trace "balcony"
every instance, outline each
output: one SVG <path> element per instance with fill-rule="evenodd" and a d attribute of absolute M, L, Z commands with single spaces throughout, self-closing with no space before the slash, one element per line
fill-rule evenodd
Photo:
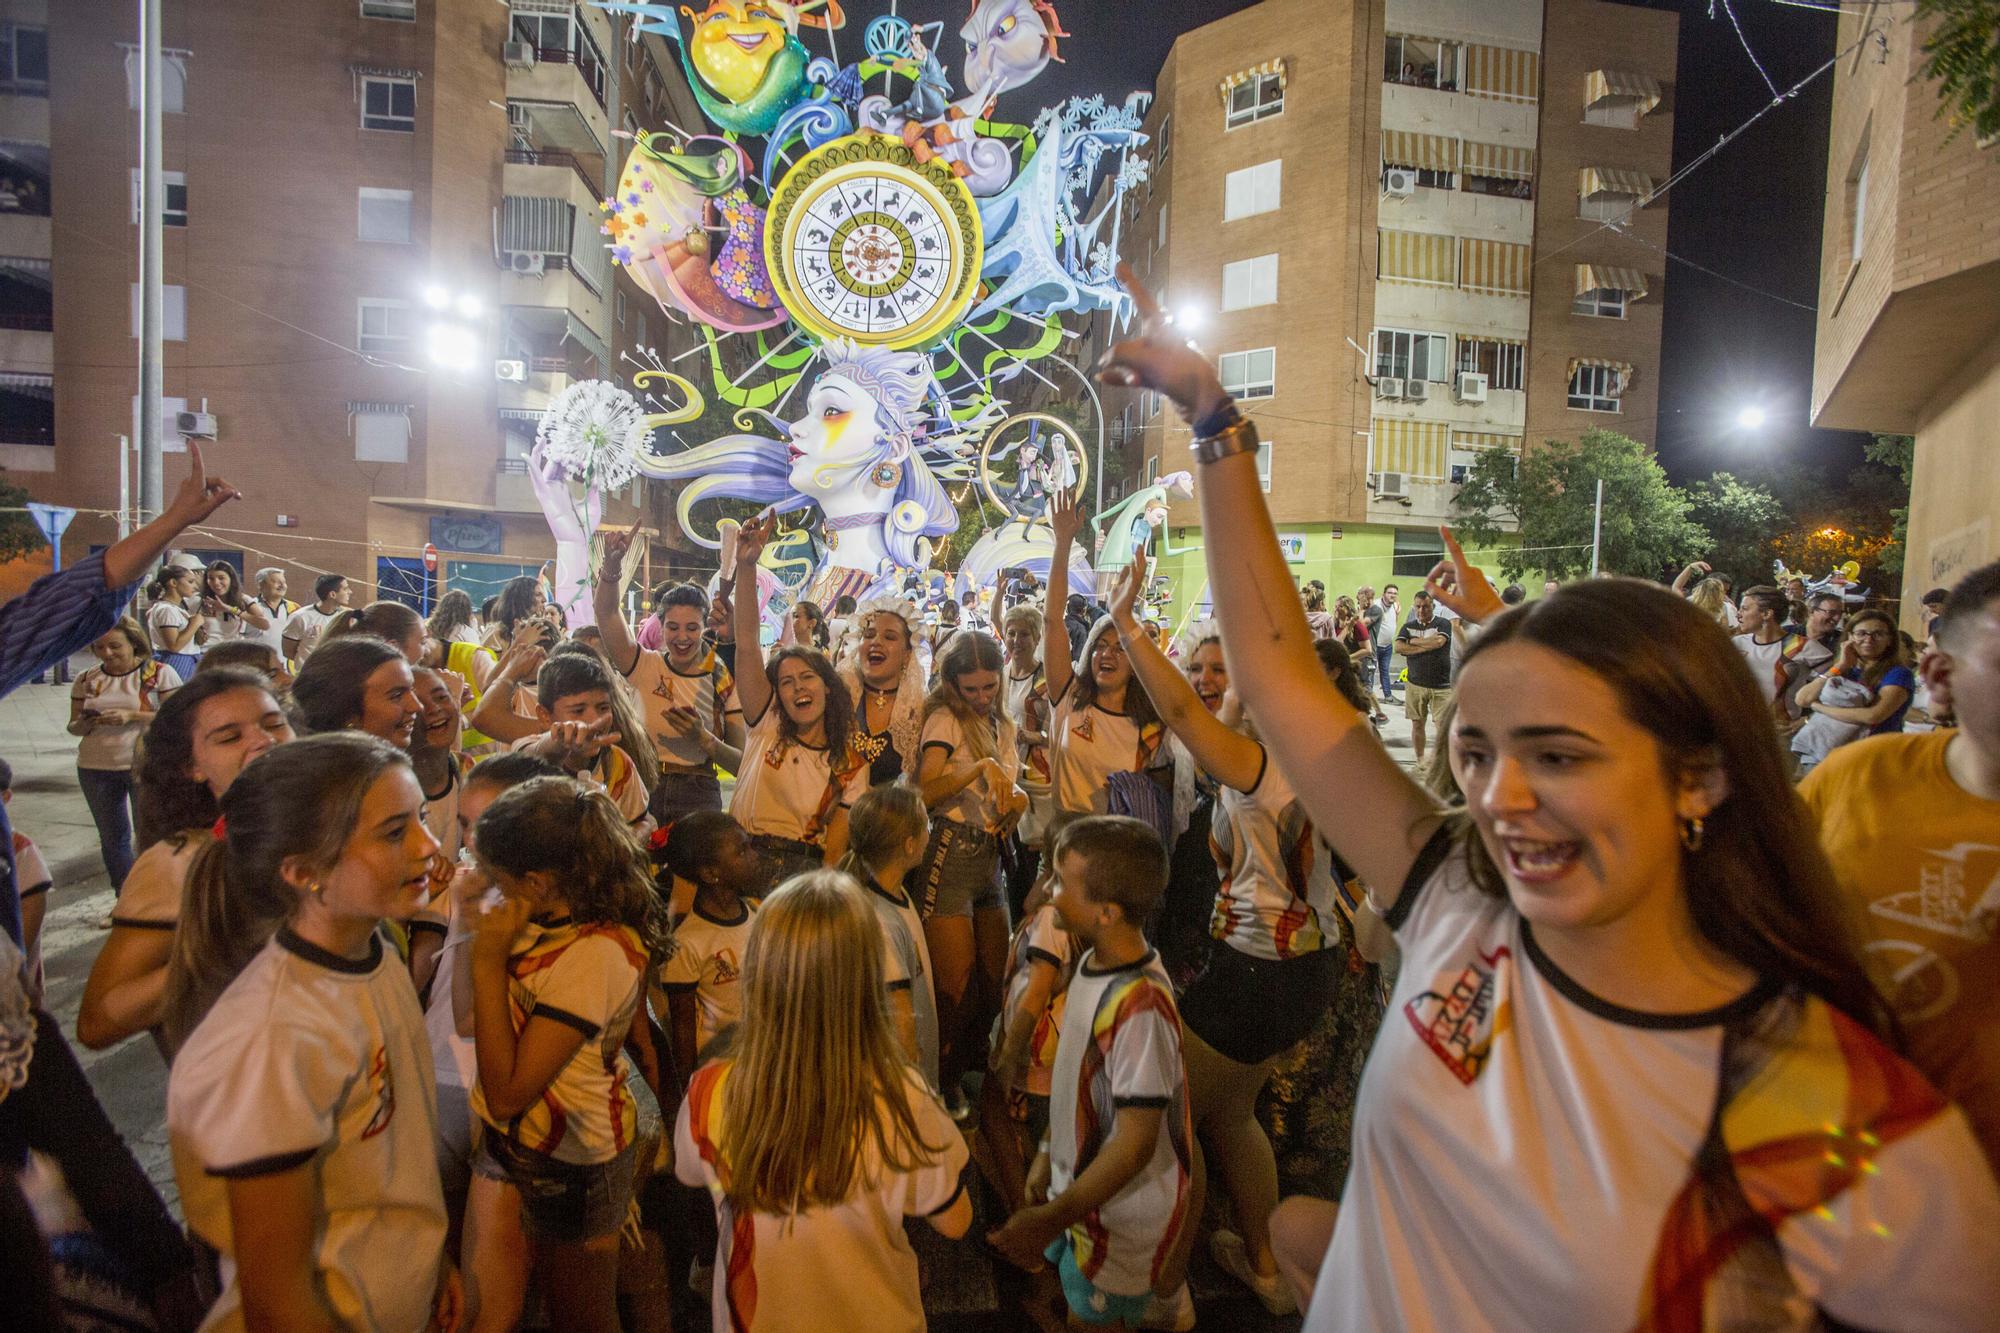
<path fill-rule="evenodd" d="M 569 168 L 590 192 L 592 198 L 601 202 L 603 195 L 600 181 L 594 177 L 585 160 L 568 150 L 525 147 L 513 147 L 504 151 L 505 163 L 526 167 Z M 515 189 L 510 178 L 507 194 L 560 194 L 561 190 L 529 188 L 532 178 L 524 176 L 523 188 Z"/>
<path fill-rule="evenodd" d="M 539 63 L 532 67 L 508 68 L 506 88 L 510 122 L 518 140 L 533 146 L 534 150 L 554 149 L 581 155 L 603 157 L 610 142 L 610 123 L 601 95 L 591 89 L 581 67 L 573 63 Z"/>

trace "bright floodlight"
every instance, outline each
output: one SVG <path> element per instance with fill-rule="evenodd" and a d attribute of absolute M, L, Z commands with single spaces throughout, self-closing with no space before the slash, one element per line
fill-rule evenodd
<path fill-rule="evenodd" d="M 1183 329 L 1190 331 L 1198 330 L 1204 322 L 1203 312 L 1196 306 L 1189 305 L 1181 307 L 1174 312 L 1174 322 Z"/>
<path fill-rule="evenodd" d="M 443 286 L 432 284 L 424 288 L 423 299 L 430 308 L 442 310 L 448 308 L 451 303 L 451 295 Z"/>
<path fill-rule="evenodd" d="M 1754 430 L 1762 428 L 1766 424 L 1767 416 L 1764 408 L 1752 405 L 1740 409 L 1736 417 L 1736 424 L 1743 429 Z"/>
<path fill-rule="evenodd" d="M 483 312 L 483 305 L 475 295 L 462 295 L 457 299 L 456 306 L 459 316 L 470 320 L 479 317 Z"/>
<path fill-rule="evenodd" d="M 431 360 L 440 366 L 451 369 L 463 369 L 472 366 L 478 350 L 478 340 L 471 330 L 455 325 L 439 324 L 429 330 L 428 349 Z"/>

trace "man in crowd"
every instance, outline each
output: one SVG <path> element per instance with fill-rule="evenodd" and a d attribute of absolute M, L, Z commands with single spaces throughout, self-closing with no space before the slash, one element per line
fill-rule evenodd
<path fill-rule="evenodd" d="M 297 611 L 290 617 L 283 634 L 283 654 L 300 667 L 316 646 L 325 628 L 340 612 L 352 603 L 352 590 L 348 578 L 330 573 L 319 576 L 315 584 L 315 604 Z"/>
<path fill-rule="evenodd" d="M 1745 591 L 1740 609 L 1739 632 L 1732 640 L 1746 658 L 1767 704 L 1771 705 L 1780 724 L 1788 721 L 1780 696 L 1790 682 L 1790 662 L 1804 647 L 1803 637 L 1785 634 L 1783 624 L 1787 603 L 1784 594 L 1774 586 L 1762 585 Z"/>
<path fill-rule="evenodd" d="M 255 629 L 245 625 L 243 637 L 262 643 L 281 656 L 285 656 L 283 639 L 288 620 L 299 608 L 287 599 L 288 584 L 283 568 L 267 567 L 258 571 L 256 577 L 256 601 L 265 613 L 268 623 L 264 629 Z"/>
<path fill-rule="evenodd" d="M 1422 588 L 1414 595 L 1412 615 L 1395 637 L 1395 649 L 1405 657 L 1407 666 L 1406 715 L 1411 723 L 1412 745 L 1417 763 L 1424 761 L 1427 725 L 1449 701 L 1451 678 L 1451 628 L 1438 614 L 1429 588 Z"/>
<path fill-rule="evenodd" d="M 1378 618 L 1369 627 L 1376 654 L 1382 699 L 1386 702 L 1395 702 L 1395 680 L 1392 668 L 1392 657 L 1396 649 L 1394 641 L 1398 622 L 1398 589 L 1396 584 L 1385 584 L 1379 599 L 1373 603 Z"/>
<path fill-rule="evenodd" d="M 1821 592 L 1810 597 L 1806 619 L 1802 625 L 1785 625 L 1786 635 L 1798 635 L 1803 644 L 1790 660 L 1783 693 L 1787 721 L 1796 721 L 1802 715 L 1796 701 L 1797 692 L 1814 674 L 1824 671 L 1839 652 L 1845 604 L 1837 593 Z"/>
<path fill-rule="evenodd" d="M 1899 1016 L 1911 1059 L 1940 1090 L 1963 1108 L 1991 1165 L 2000 1172 L 2000 1013 L 1993 1000 L 2000 992 L 2000 561 L 1973 571 L 1951 591 L 1921 670 L 1935 710 L 1956 712 L 1958 728 L 1868 737 L 1835 750 L 1801 783 L 1801 794 L 1814 814 L 1836 879 L 1860 921 L 1879 983 Z"/>

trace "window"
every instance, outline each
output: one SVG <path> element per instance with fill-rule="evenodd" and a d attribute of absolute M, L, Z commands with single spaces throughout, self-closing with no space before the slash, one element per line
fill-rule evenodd
<path fill-rule="evenodd" d="M 1161 461 L 1159 455 L 1149 455 L 1145 460 L 1143 485 L 1150 486 L 1157 482 L 1160 472 Z"/>
<path fill-rule="evenodd" d="M 1155 157 L 1154 162 L 1155 168 L 1163 167 L 1170 155 L 1171 145 L 1172 118 L 1170 114 L 1163 117 L 1157 132 Z"/>
<path fill-rule="evenodd" d="M 40 25 L 0 24 L 0 90 L 34 94 L 46 94 L 48 82 L 48 56 L 46 28 Z"/>
<path fill-rule="evenodd" d="M 641 311 L 636 314 L 635 321 L 635 345 L 641 348 L 649 347 L 650 342 L 650 331 L 645 312 Z"/>
<path fill-rule="evenodd" d="M 169 227 L 185 227 L 188 223 L 187 187 L 184 172 L 163 172 L 165 198 L 162 225 Z M 141 221 L 143 204 L 142 189 L 142 173 L 137 167 L 130 170 L 131 188 L 131 220 L 136 225 Z"/>
<path fill-rule="evenodd" d="M 1157 220 L 1157 243 L 1160 248 L 1164 248 L 1167 244 L 1168 232 L 1168 202 L 1163 200 L 1160 207 Z"/>
<path fill-rule="evenodd" d="M 541 51 L 556 52 L 569 52 L 573 47 L 573 21 L 571 13 L 515 12 L 512 17 L 512 39 L 529 42 Z"/>
<path fill-rule="evenodd" d="M 1277 70 L 1249 77 L 1235 84 L 1230 91 L 1226 115 L 1226 129 L 1230 130 L 1281 114 L 1284 107 L 1284 75 Z"/>
<path fill-rule="evenodd" d="M 168 114 L 178 114 L 184 111 L 186 76 L 186 59 L 190 51 L 163 51 L 161 58 L 161 83 L 160 96 L 162 112 Z M 128 109 L 137 109 L 139 105 L 140 57 L 136 48 L 127 48 L 125 55 L 125 67 L 128 89 Z"/>
<path fill-rule="evenodd" d="M 415 131 L 416 85 L 414 79 L 385 76 L 363 76 L 362 81 L 362 102 L 361 127 L 367 129 L 411 133 Z"/>
<path fill-rule="evenodd" d="M 386 404 L 371 404 L 351 414 L 356 461 L 407 463 L 410 423 L 407 409 Z"/>
<path fill-rule="evenodd" d="M 1869 177 L 1868 136 L 1864 133 L 1857 161 L 1848 178 L 1848 222 L 1849 242 L 1848 261 L 1850 265 L 1858 263 L 1863 251 Z"/>
<path fill-rule="evenodd" d="M 358 303 L 358 349 L 365 354 L 392 356 L 403 355 L 413 335 L 415 315 L 413 308 L 406 302 L 387 299 L 363 298 Z"/>
<path fill-rule="evenodd" d="M 362 187 L 358 190 L 358 240 L 374 242 L 409 244 L 412 239 L 413 196 L 411 191 Z"/>
<path fill-rule="evenodd" d="M 1278 267 L 1279 257 L 1274 253 L 1225 264 L 1222 277 L 1222 310 L 1230 311 L 1271 304 L 1277 300 Z"/>
<path fill-rule="evenodd" d="M 1406 171 L 1414 174 L 1416 186 L 1421 188 L 1452 189 L 1455 183 L 1455 174 L 1449 171 L 1384 163 L 1382 187 L 1385 192 L 1388 188 L 1388 175 L 1390 171 Z"/>
<path fill-rule="evenodd" d="M 1227 173 L 1225 181 L 1225 222 L 1276 210 L 1280 207 L 1282 187 L 1282 158 L 1269 161 Z"/>
<path fill-rule="evenodd" d="M 1459 87 L 1459 44 L 1434 39 L 1391 34 L 1385 38 L 1385 82 L 1454 91 Z"/>
<path fill-rule="evenodd" d="M 1626 317 L 1627 296 L 1623 290 L 1606 288 L 1587 291 L 1578 295 L 1573 299 L 1572 312 L 1581 315 L 1621 319 Z"/>
<path fill-rule="evenodd" d="M 1638 124 L 1638 102 L 1627 98 L 1609 98 L 1585 107 L 1584 124 L 1625 129 L 1636 129 Z"/>
<path fill-rule="evenodd" d="M 1444 334 L 1385 329 L 1377 329 L 1375 335 L 1375 376 L 1412 380 L 1443 382 L 1449 378 L 1448 338 Z"/>
<path fill-rule="evenodd" d="M 1273 456 L 1273 443 L 1269 441 L 1259 441 L 1256 453 L 1256 464 L 1261 490 L 1267 494 L 1272 490 Z"/>
<path fill-rule="evenodd" d="M 1219 358 L 1218 373 L 1226 392 L 1240 400 L 1267 397 L 1274 395 L 1275 348 L 1264 348 L 1249 351 L 1226 353 Z"/>
<path fill-rule="evenodd" d="M 641 136 L 641 125 L 637 116 L 628 108 L 622 112 L 622 126 L 626 133 L 636 140 Z"/>
<path fill-rule="evenodd" d="M 1617 368 L 1612 366 L 1579 364 L 1572 373 L 1568 389 L 1567 406 L 1573 409 L 1612 413 L 1620 412 L 1621 377 Z"/>
<path fill-rule="evenodd" d="M 360 0 L 360 12 L 362 17 L 406 21 L 414 21 L 416 17 L 416 0 Z"/>
<path fill-rule="evenodd" d="M 1435 529 L 1424 528 L 1398 529 L 1393 534 L 1392 561 L 1392 574 L 1399 579 L 1423 581 L 1430 571 L 1445 555 L 1442 539 Z"/>
<path fill-rule="evenodd" d="M 1525 200 L 1533 199 L 1533 188 L 1531 179 L 1485 175 L 1467 171 L 1460 178 L 1460 187 L 1464 192 Z"/>
<path fill-rule="evenodd" d="M 182 285 L 163 285 L 162 314 L 162 336 L 165 341 L 186 342 L 186 290 Z M 131 299 L 131 319 L 132 337 L 141 337 L 142 297 L 141 283 L 130 283 Z"/>
<path fill-rule="evenodd" d="M 1490 390 L 1521 390 L 1524 383 L 1524 346 L 1520 343 L 1461 337 L 1459 341 L 1458 372 L 1485 374 Z"/>
<path fill-rule="evenodd" d="M 625 328 L 628 318 L 626 293 L 622 290 L 618 290 L 614 294 L 615 317 L 617 326 L 621 329 Z"/>

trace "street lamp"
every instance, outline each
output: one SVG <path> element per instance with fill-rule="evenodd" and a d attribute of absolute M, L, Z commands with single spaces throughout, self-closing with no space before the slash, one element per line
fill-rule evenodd
<path fill-rule="evenodd" d="M 1753 431 L 1761 429 L 1767 422 L 1767 413 L 1763 407 L 1755 405 L 1746 405 L 1736 413 L 1736 423 L 1739 428 Z"/>
<path fill-rule="evenodd" d="M 1198 331 L 1205 322 L 1204 312 L 1197 306 L 1189 304 L 1180 307 L 1173 312 L 1172 319 L 1177 326 L 1190 333 Z"/>
<path fill-rule="evenodd" d="M 466 371 L 476 364 L 482 343 L 481 331 L 475 324 L 484 315 L 484 303 L 475 293 L 455 291 L 440 282 L 430 282 L 422 289 L 421 297 L 424 304 L 435 316 L 426 333 L 426 345 L 429 358 L 434 365 L 447 371 Z"/>

